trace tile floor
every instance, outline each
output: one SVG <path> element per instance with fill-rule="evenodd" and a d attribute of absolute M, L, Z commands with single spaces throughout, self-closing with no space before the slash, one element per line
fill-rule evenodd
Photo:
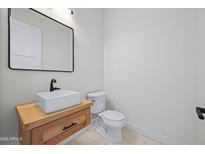
<path fill-rule="evenodd" d="M 83 134 L 79 135 L 79 136 L 68 143 L 70 145 L 159 145 L 161 144 L 148 138 L 143 136 L 144 135 L 138 134 L 126 128 L 123 128 L 122 133 L 123 138 L 123 142 L 119 143 L 113 143 L 109 141 L 97 133 L 93 127 L 88 128 Z"/>

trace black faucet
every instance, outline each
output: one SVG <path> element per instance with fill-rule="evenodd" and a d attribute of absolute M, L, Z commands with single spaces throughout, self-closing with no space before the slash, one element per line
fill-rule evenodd
<path fill-rule="evenodd" d="M 56 83 L 57 82 L 56 79 L 52 79 L 50 83 L 50 92 L 57 90 L 61 90 L 59 89 L 61 88 L 53 87 L 53 83 Z"/>

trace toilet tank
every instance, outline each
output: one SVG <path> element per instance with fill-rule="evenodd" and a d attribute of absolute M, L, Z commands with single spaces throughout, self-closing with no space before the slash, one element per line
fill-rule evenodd
<path fill-rule="evenodd" d="M 93 106 L 91 106 L 91 113 L 99 113 L 105 110 L 106 108 L 106 92 L 104 91 L 100 91 L 96 92 L 90 93 L 88 95 L 88 99 L 93 100 L 94 102 Z"/>

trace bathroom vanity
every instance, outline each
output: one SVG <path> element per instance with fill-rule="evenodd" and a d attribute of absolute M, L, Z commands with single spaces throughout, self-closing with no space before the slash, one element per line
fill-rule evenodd
<path fill-rule="evenodd" d="M 46 113 L 41 110 L 38 106 L 36 102 L 32 102 L 24 104 L 18 105 L 16 106 L 16 110 L 19 120 L 19 138 L 23 138 L 22 139 L 19 144 L 56 144 L 65 139 L 76 132 L 90 124 L 91 118 L 90 107 L 92 106 L 93 102 L 89 100 L 81 99 L 80 103 L 81 104 L 58 111 L 50 113 Z"/>

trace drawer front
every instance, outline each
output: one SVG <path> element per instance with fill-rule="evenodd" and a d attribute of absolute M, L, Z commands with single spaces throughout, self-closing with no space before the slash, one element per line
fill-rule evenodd
<path fill-rule="evenodd" d="M 34 129 L 33 128 L 32 135 L 32 144 L 55 144 L 59 142 L 64 139 L 73 134 L 82 128 L 86 126 L 90 123 L 90 109 L 87 109 L 80 111 L 62 118 L 49 123 Z"/>

